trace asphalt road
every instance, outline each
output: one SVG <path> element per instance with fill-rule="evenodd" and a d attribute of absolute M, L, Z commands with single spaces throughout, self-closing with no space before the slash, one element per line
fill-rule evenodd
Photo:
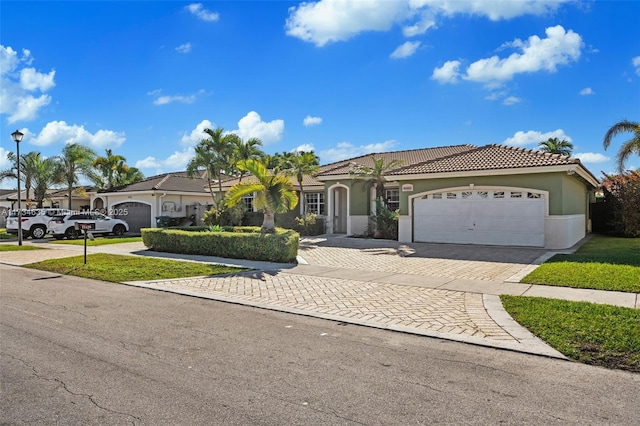
<path fill-rule="evenodd" d="M 331 425 L 488 424 L 575 424 L 638 425 L 640 417 L 640 375 L 569 362 L 368 328 L 125 286 L 0 265 L 0 353 L 1 369 L 0 424 L 51 425 L 117 425 L 124 424 L 173 425 Z"/>

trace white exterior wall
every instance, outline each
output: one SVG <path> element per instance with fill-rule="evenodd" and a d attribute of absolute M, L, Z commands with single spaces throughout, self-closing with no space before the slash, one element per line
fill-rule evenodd
<path fill-rule="evenodd" d="M 349 227 L 348 235 L 365 235 L 367 231 L 368 226 L 369 216 L 365 215 L 353 215 L 348 218 L 349 222 Z"/>
<path fill-rule="evenodd" d="M 412 242 L 413 238 L 412 231 L 412 216 L 406 215 L 399 216 L 398 231 L 398 242 Z"/>
<path fill-rule="evenodd" d="M 578 215 L 550 215 L 545 218 L 545 248 L 552 249 L 565 249 L 571 247 L 586 236 L 585 228 L 586 220 L 585 215 L 580 214 Z"/>

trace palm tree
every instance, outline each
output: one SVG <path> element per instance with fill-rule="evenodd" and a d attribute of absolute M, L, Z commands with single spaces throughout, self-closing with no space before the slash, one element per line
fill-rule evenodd
<path fill-rule="evenodd" d="M 79 175 L 83 175 L 95 181 L 95 176 L 93 167 L 93 163 L 96 157 L 96 153 L 91 149 L 85 146 L 75 143 L 67 144 L 63 149 L 62 154 L 56 158 L 56 183 L 63 183 L 67 186 L 68 196 L 68 209 L 72 209 L 72 194 L 74 186 L 79 183 Z"/>
<path fill-rule="evenodd" d="M 122 186 L 144 180 L 144 175 L 138 168 L 134 167 L 129 167 L 125 165 L 119 170 L 114 179 L 114 186 Z"/>
<path fill-rule="evenodd" d="M 309 152 L 297 151 L 287 159 L 287 162 L 283 171 L 286 176 L 295 176 L 299 186 L 300 199 L 302 200 L 303 208 L 303 217 L 305 217 L 307 208 L 303 188 L 303 182 L 304 176 L 311 176 L 318 172 L 319 168 L 319 159 L 313 151 Z"/>
<path fill-rule="evenodd" d="M 99 171 L 102 176 L 98 183 L 101 188 L 106 189 L 110 189 L 114 187 L 116 178 L 117 175 L 125 171 L 127 167 L 125 163 L 126 158 L 120 155 L 114 155 L 111 149 L 106 149 L 106 157 L 99 156 L 94 160 L 93 165 Z"/>
<path fill-rule="evenodd" d="M 36 204 L 36 208 L 42 208 L 43 202 L 47 195 L 47 190 L 55 183 L 56 163 L 55 158 L 49 158 L 43 159 L 38 152 L 38 155 L 33 158 L 33 172 L 34 196 Z"/>
<path fill-rule="evenodd" d="M 210 193 L 214 204 L 216 204 L 216 198 L 215 193 L 213 190 L 213 180 L 219 178 L 218 172 L 216 168 L 215 153 L 208 149 L 207 145 L 203 139 L 195 148 L 195 157 L 188 162 L 186 170 L 188 177 L 193 178 L 201 176 L 201 171 L 204 169 L 207 180 Z"/>
<path fill-rule="evenodd" d="M 33 151 L 26 154 L 21 155 L 20 162 L 20 175 L 21 179 L 24 183 L 24 188 L 26 192 L 26 196 L 27 204 L 31 198 L 30 196 L 30 192 L 33 186 L 34 173 L 36 173 L 37 161 L 39 161 L 40 153 L 35 151 Z M 0 181 L 7 178 L 17 178 L 17 162 L 15 153 L 9 152 L 7 155 L 7 160 L 12 164 L 11 168 L 1 171 L 0 172 Z"/>
<path fill-rule="evenodd" d="M 616 159 L 617 168 L 620 173 L 624 172 L 626 162 L 631 155 L 634 154 L 640 155 L 640 123 L 624 120 L 614 124 L 607 132 L 604 138 L 603 143 L 605 150 L 609 147 L 613 138 L 622 133 L 632 133 L 633 135 L 631 139 L 623 143 L 617 154 Z"/>
<path fill-rule="evenodd" d="M 538 145 L 539 150 L 542 152 L 554 154 L 558 154 L 567 156 L 571 156 L 573 148 L 573 144 L 563 139 L 559 141 L 558 138 L 550 138 L 546 141 L 540 142 Z"/>
<path fill-rule="evenodd" d="M 204 132 L 208 135 L 208 139 L 204 139 L 200 142 L 205 148 L 212 153 L 211 160 L 211 168 L 215 171 L 214 176 L 218 179 L 219 193 L 222 193 L 222 174 L 223 170 L 227 175 L 234 166 L 232 159 L 233 153 L 234 136 L 238 136 L 230 134 L 225 135 L 223 128 L 219 127 L 213 130 L 211 129 L 205 129 Z"/>
<path fill-rule="evenodd" d="M 255 193 L 255 206 L 264 212 L 264 217 L 261 229 L 261 234 L 270 233 L 275 233 L 275 213 L 283 213 L 294 208 L 299 201 L 292 183 L 287 177 L 269 173 L 268 169 L 262 161 L 254 159 L 238 162 L 238 169 L 249 172 L 255 177 L 256 181 L 250 182 L 239 182 L 229 189 L 225 198 L 225 203 L 227 207 L 232 207 L 242 200 L 243 196 Z"/>
<path fill-rule="evenodd" d="M 260 148 L 262 145 L 262 141 L 258 138 L 251 138 L 245 142 L 241 138 L 236 135 L 227 135 L 232 142 L 233 146 L 233 159 L 234 167 L 235 169 L 238 162 L 253 159 L 260 159 L 264 157 L 265 153 Z M 239 180 L 242 181 L 243 176 L 247 173 L 245 171 L 238 170 L 239 174 Z"/>
<path fill-rule="evenodd" d="M 372 156 L 373 166 L 358 165 L 356 164 L 350 174 L 352 179 L 364 181 L 365 184 L 374 186 L 376 190 L 376 199 L 381 199 L 386 204 L 384 188 L 384 184 L 388 181 L 385 176 L 390 171 L 402 165 L 403 164 L 402 160 L 393 160 L 389 162 L 386 162 L 385 157 L 376 158 Z"/>

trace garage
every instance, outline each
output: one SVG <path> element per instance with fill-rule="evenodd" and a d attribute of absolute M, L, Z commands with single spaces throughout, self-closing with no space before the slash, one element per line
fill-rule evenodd
<path fill-rule="evenodd" d="M 545 219 L 547 208 L 546 192 L 528 189 L 500 188 L 457 188 L 428 193 L 420 198 L 413 198 L 413 221 L 414 241 L 419 242 L 542 247 L 545 245 Z"/>
<path fill-rule="evenodd" d="M 130 228 L 129 233 L 139 234 L 141 228 L 147 228 L 151 227 L 151 206 L 147 204 L 138 202 L 124 202 L 126 203 L 117 204 L 112 207 L 110 212 L 112 217 L 126 221 Z"/>

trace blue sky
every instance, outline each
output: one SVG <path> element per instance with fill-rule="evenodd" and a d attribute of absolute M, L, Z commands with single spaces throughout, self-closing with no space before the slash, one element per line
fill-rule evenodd
<path fill-rule="evenodd" d="M 606 152 L 601 143 L 607 128 L 620 119 L 640 120 L 640 1 L 410 1 L 326 0 L 306 3 L 283 1 L 176 2 L 172 1 L 44 2 L 0 1 L 1 144 L 0 168 L 7 168 L 6 153 L 16 148 L 9 134 L 17 128 L 26 134 L 20 152 L 38 151 L 47 157 L 59 154 L 65 143 L 81 142 L 103 155 L 106 148 L 126 157 L 128 165 L 139 167 L 146 176 L 184 169 L 205 127 L 221 127 L 244 138 L 259 137 L 268 153 L 314 148 L 323 164 L 371 152 L 464 144 L 482 145 L 494 143 L 530 148 L 552 136 L 573 142 L 575 155 L 597 176 L 614 171 L 615 152 L 630 135 L 618 137 Z M 627 166 L 640 168 L 640 158 L 634 156 Z"/>

